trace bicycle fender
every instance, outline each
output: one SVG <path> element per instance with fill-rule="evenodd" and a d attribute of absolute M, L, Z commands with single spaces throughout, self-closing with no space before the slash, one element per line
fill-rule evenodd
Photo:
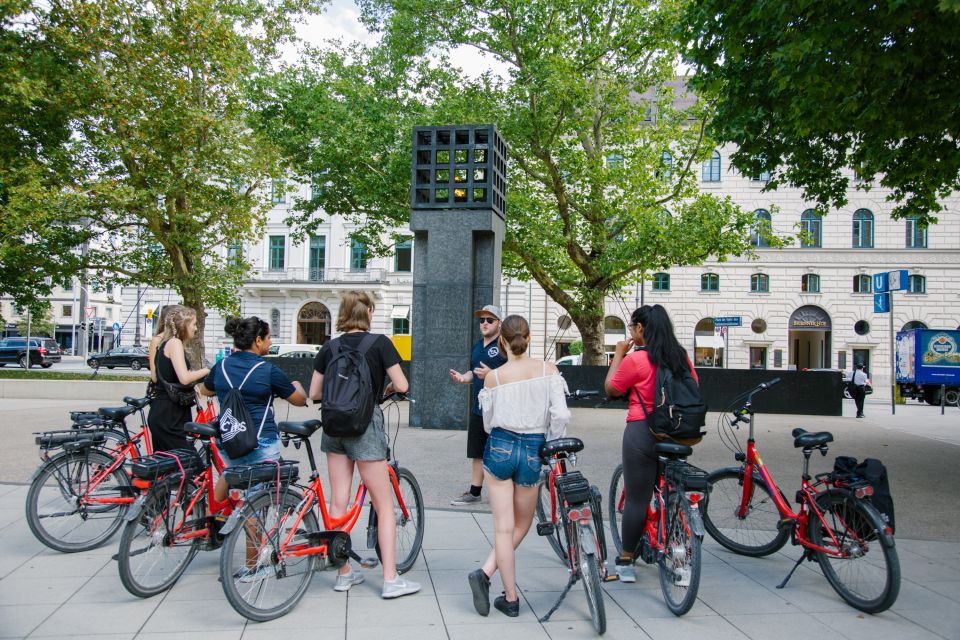
<path fill-rule="evenodd" d="M 682 504 L 683 505 L 684 515 L 687 520 L 694 535 L 698 536 L 702 538 L 706 533 L 699 507 L 693 507 L 685 497 Z"/>
<path fill-rule="evenodd" d="M 142 513 L 146 499 L 148 494 L 143 494 L 135 499 L 128 510 L 124 518 L 126 521 L 131 522 L 136 521 Z"/>
<path fill-rule="evenodd" d="M 581 548 L 582 552 L 591 555 L 600 556 L 599 548 L 598 547 L 596 537 L 589 525 L 580 525 L 580 534 Z"/>
<path fill-rule="evenodd" d="M 241 520 L 241 512 L 244 510 L 239 508 L 232 511 L 225 524 L 221 527 L 219 532 L 221 536 L 225 537 L 230 534 Z"/>

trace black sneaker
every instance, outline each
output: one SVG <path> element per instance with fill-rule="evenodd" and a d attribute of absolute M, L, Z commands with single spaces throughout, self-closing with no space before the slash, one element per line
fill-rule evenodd
<path fill-rule="evenodd" d="M 489 595 L 490 579 L 482 569 L 478 569 L 468 574 L 468 581 L 470 585 L 473 597 L 473 603 L 477 612 L 482 616 L 488 616 L 490 608 L 490 599 Z"/>
<path fill-rule="evenodd" d="M 519 597 L 516 601 L 511 602 L 506 599 L 505 593 L 503 593 L 495 599 L 493 606 L 509 617 L 519 617 Z"/>

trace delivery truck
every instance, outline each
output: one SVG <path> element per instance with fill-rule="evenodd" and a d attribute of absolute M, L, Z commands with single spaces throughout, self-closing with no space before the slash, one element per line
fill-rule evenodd
<path fill-rule="evenodd" d="M 903 397 L 921 399 L 932 405 L 939 405 L 942 397 L 946 404 L 957 405 L 960 400 L 960 330 L 922 329 L 915 329 L 896 333 L 896 381 Z"/>

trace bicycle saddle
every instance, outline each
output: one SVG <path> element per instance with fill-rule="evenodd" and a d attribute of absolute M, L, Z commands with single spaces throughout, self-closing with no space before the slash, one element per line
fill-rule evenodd
<path fill-rule="evenodd" d="M 138 410 L 138 407 L 128 405 L 127 406 L 111 408 L 100 408 L 97 412 L 101 415 L 115 421 L 121 421 L 126 417 Z"/>
<path fill-rule="evenodd" d="M 191 434 L 204 437 L 214 438 L 218 436 L 218 428 L 217 424 L 190 422 L 184 423 L 184 431 Z"/>
<path fill-rule="evenodd" d="M 794 442 L 794 448 L 808 448 L 817 447 L 833 441 L 833 437 L 831 433 L 827 432 L 823 432 L 811 433 L 801 428 L 796 428 L 791 432 L 795 439 Z"/>
<path fill-rule="evenodd" d="M 141 409 L 150 403 L 150 397 L 136 398 L 127 396 L 122 399 L 127 405 L 131 405 L 137 409 Z"/>
<path fill-rule="evenodd" d="M 280 431 L 291 434 L 308 438 L 323 425 L 319 419 L 312 419 L 307 421 L 297 422 L 280 422 L 278 425 Z"/>
<path fill-rule="evenodd" d="M 658 456 L 662 456 L 670 458 L 684 458 L 690 456 L 693 452 L 692 447 L 685 445 L 673 443 L 660 442 L 655 444 L 655 452 Z"/>
<path fill-rule="evenodd" d="M 545 442 L 539 448 L 538 452 L 541 459 L 545 461 L 549 458 L 559 453 L 573 453 L 581 451 L 584 447 L 583 441 L 578 438 L 572 437 L 566 437 Z"/>

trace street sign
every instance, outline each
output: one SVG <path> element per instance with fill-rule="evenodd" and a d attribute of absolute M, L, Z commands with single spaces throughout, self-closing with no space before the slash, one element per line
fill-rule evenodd
<path fill-rule="evenodd" d="M 890 310 L 890 293 L 876 293 L 874 296 L 874 313 L 888 313 Z"/>
<path fill-rule="evenodd" d="M 889 281 L 887 271 L 882 273 L 877 273 L 873 274 L 873 290 L 875 294 L 886 293 L 888 290 Z"/>
<path fill-rule="evenodd" d="M 713 317 L 715 327 L 728 327 L 735 326 L 737 327 L 742 326 L 742 316 L 727 316 L 723 317 Z"/>
<path fill-rule="evenodd" d="M 888 272 L 888 291 L 906 290 L 908 287 L 908 274 L 907 270 L 897 270 Z"/>
<path fill-rule="evenodd" d="M 84 315 L 86 318 L 90 318 L 93 313 L 95 307 L 89 306 L 88 307 L 84 307 Z"/>
<path fill-rule="evenodd" d="M 119 322 L 114 322 L 112 326 L 112 330 L 114 334 L 118 334 L 120 333 L 122 328 Z"/>

